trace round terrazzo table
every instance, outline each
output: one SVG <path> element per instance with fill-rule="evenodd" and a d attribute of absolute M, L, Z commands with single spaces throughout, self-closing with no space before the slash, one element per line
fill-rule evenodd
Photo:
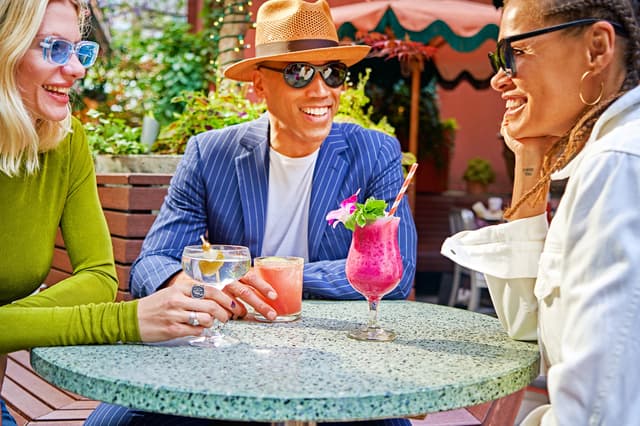
<path fill-rule="evenodd" d="M 274 422 L 296 421 L 313 422 L 401 417 L 474 405 L 501 397 L 523 388 L 537 376 L 539 357 L 537 345 L 513 340 L 507 337 L 497 319 L 469 311 L 419 302 L 383 301 L 380 306 L 380 318 L 383 325 L 395 330 L 399 337 L 392 343 L 364 342 L 348 339 L 346 331 L 366 320 L 367 310 L 366 302 L 336 302 L 304 301 L 302 320 L 285 324 L 267 324 L 250 321 L 231 321 L 224 330 L 243 341 L 238 346 L 222 349 L 197 348 L 186 345 L 146 345 L 140 344 L 38 348 L 32 350 L 31 365 L 45 379 L 61 387 L 90 398 L 150 411 L 197 417 Z"/>

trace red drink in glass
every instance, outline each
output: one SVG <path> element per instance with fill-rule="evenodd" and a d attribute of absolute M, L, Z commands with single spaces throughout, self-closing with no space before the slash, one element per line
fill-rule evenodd
<path fill-rule="evenodd" d="M 402 261 L 398 241 L 398 229 L 400 217 L 391 216 L 368 222 L 364 227 L 356 226 L 354 231 L 351 245 L 346 262 L 346 276 L 350 283 L 359 293 L 363 294 L 369 303 L 369 322 L 367 328 L 351 332 L 349 336 L 361 340 L 379 340 L 386 341 L 393 340 L 396 335 L 392 332 L 383 330 L 377 323 L 377 310 L 380 299 L 386 294 L 395 288 L 402 276 L 403 270 Z"/>
<path fill-rule="evenodd" d="M 294 321 L 300 317 L 302 305 L 302 295 L 304 264 L 304 259 L 300 257 L 289 257 L 270 256 L 254 258 L 254 268 L 257 274 L 271 285 L 278 295 L 277 300 L 271 300 L 264 297 L 260 294 L 256 293 L 260 297 L 276 311 L 277 315 L 276 320 L 270 320 L 257 313 L 255 316 L 257 320 L 268 322 L 283 322 Z"/>

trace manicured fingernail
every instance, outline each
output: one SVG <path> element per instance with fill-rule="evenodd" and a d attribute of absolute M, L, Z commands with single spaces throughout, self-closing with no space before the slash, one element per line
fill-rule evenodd
<path fill-rule="evenodd" d="M 267 295 L 269 299 L 274 300 L 277 298 L 277 294 L 273 291 L 269 291 Z"/>
<path fill-rule="evenodd" d="M 232 309 L 235 309 L 236 308 L 236 304 L 235 301 L 232 301 L 230 305 Z"/>
<path fill-rule="evenodd" d="M 275 319 L 277 315 L 275 311 L 272 310 L 271 312 L 270 310 L 267 316 L 269 319 L 273 320 Z"/>

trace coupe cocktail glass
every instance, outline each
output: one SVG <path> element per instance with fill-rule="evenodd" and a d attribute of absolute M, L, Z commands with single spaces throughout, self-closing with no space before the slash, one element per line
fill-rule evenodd
<path fill-rule="evenodd" d="M 358 340 L 377 341 L 390 341 L 396 338 L 393 331 L 384 330 L 378 323 L 377 317 L 379 304 L 382 297 L 394 289 L 401 279 L 403 272 L 402 260 L 398 242 L 398 229 L 400 218 L 395 216 L 390 216 L 371 221 L 362 227 L 356 225 L 346 263 L 346 276 L 352 286 L 367 299 L 369 306 L 369 315 L 367 327 L 350 331 L 348 336 Z"/>
<path fill-rule="evenodd" d="M 248 248 L 243 246 L 211 244 L 205 251 L 202 245 L 187 246 L 183 249 L 182 260 L 182 269 L 189 277 L 206 286 L 212 286 L 221 290 L 228 284 L 239 279 L 249 271 L 251 264 L 251 256 Z M 222 329 L 225 324 L 215 318 L 213 327 L 204 330 L 202 335 L 189 341 L 190 345 L 205 347 L 226 347 L 239 343 L 238 339 L 223 334 Z"/>

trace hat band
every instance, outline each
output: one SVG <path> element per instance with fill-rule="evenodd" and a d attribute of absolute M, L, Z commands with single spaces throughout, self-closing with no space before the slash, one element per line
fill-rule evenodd
<path fill-rule="evenodd" d="M 304 39 L 302 40 L 298 40 L 278 42 L 274 42 L 260 45 L 255 47 L 256 57 L 270 56 L 275 55 L 290 53 L 298 51 L 310 50 L 314 49 L 334 47 L 339 46 L 336 41 L 324 39 Z"/>

